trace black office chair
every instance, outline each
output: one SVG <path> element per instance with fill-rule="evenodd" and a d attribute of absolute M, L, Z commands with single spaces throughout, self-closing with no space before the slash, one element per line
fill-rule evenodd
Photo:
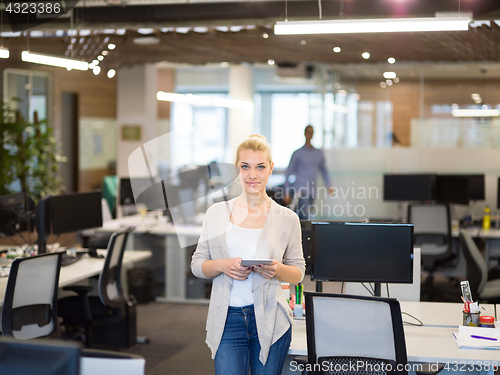
<path fill-rule="evenodd" d="M 460 245 L 465 257 L 467 265 L 466 270 L 466 276 L 471 288 L 472 297 L 480 301 L 484 301 L 492 303 L 500 303 L 500 278 L 489 280 L 488 277 L 488 269 L 486 261 L 473 240 L 470 234 L 467 230 L 461 230 L 459 236 Z"/>
<path fill-rule="evenodd" d="M 58 313 L 62 320 L 62 324 L 65 329 L 66 336 L 73 332 L 72 328 L 77 327 L 83 328 L 84 332 L 83 338 L 87 347 L 93 347 L 94 345 L 110 347 L 130 347 L 136 343 L 136 304 L 135 300 L 124 295 L 122 287 L 121 273 L 123 256 L 128 235 L 133 229 L 129 228 L 124 231 L 113 233 L 110 240 L 104 266 L 98 280 L 98 297 L 89 296 L 92 287 L 82 286 L 71 286 L 62 289 L 75 291 L 78 295 L 65 298 L 58 301 Z"/>
<path fill-rule="evenodd" d="M 57 302 L 59 275 L 61 264 L 62 252 L 58 252 L 23 258 L 17 258 L 12 262 L 2 309 L 1 322 L 3 336 L 23 340 L 35 338 L 53 338 L 60 337 L 57 315 Z"/>
<path fill-rule="evenodd" d="M 408 222 L 414 224 L 414 245 L 421 248 L 422 269 L 428 272 L 428 276 L 423 287 L 423 292 L 427 292 L 430 300 L 433 300 L 435 294 L 434 279 L 435 272 L 441 269 L 450 269 L 455 268 L 458 262 L 458 258 L 457 253 L 453 246 L 451 231 L 451 219 L 449 205 L 445 204 L 414 204 L 408 206 Z"/>
<path fill-rule="evenodd" d="M 332 294 L 312 292 L 304 292 L 306 309 L 307 361 L 311 369 L 321 369 L 316 374 L 335 374 L 359 372 L 365 374 L 408 374 L 406 347 L 400 306 L 398 299 L 340 294 Z M 416 374 L 436 374 L 443 369 L 444 365 L 435 366 L 436 370 L 427 364 Z M 358 371 L 351 371 L 353 365 Z"/>

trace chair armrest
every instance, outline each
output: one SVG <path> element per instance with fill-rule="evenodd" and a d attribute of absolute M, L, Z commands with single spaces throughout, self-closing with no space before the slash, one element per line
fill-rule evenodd
<path fill-rule="evenodd" d="M 88 293 L 94 289 L 90 286 L 69 286 L 67 287 L 63 287 L 63 290 L 68 291 L 72 291 L 78 294 L 79 297 L 82 305 L 84 318 L 88 323 L 92 322 L 92 314 L 91 312 L 89 298 Z"/>
<path fill-rule="evenodd" d="M 82 293 L 88 293 L 93 290 L 93 287 L 89 286 L 69 286 L 61 288 L 66 291 L 72 291 L 80 295 Z"/>
<path fill-rule="evenodd" d="M 417 375 L 435 375 L 437 374 L 444 369 L 445 365 L 441 363 L 423 363 L 422 366 L 421 370 L 415 371 Z"/>

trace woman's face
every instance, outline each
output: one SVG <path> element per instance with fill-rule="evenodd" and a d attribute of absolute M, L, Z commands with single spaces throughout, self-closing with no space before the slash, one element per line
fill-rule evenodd
<path fill-rule="evenodd" d="M 267 152 L 244 149 L 240 151 L 238 166 L 239 169 L 240 179 L 244 189 L 247 194 L 252 194 L 265 193 L 265 190 L 268 179 L 272 172 L 274 164 L 269 162 L 269 156 Z"/>

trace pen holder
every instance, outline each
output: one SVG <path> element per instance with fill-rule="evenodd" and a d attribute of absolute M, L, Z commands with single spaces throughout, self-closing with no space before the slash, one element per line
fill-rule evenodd
<path fill-rule="evenodd" d="M 477 327 L 478 325 L 480 314 L 480 312 L 474 313 L 467 312 L 463 311 L 463 325 L 466 326 Z"/>

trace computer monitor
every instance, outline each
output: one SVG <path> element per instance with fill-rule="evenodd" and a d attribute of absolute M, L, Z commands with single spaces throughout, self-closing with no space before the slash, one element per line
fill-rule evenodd
<path fill-rule="evenodd" d="M 470 174 L 469 176 L 468 174 L 469 182 L 469 199 L 472 200 L 485 200 L 485 179 L 484 174 Z"/>
<path fill-rule="evenodd" d="M 311 280 L 320 281 L 363 282 L 386 283 L 413 283 L 413 224 L 375 223 L 359 223 L 317 222 L 313 221 L 311 233 L 312 268 Z"/>
<path fill-rule="evenodd" d="M 50 197 L 50 211 L 51 233 L 57 235 L 63 233 L 74 232 L 80 230 L 98 227 L 102 227 L 102 214 L 101 191 L 97 190 L 89 192 L 81 192 L 64 194 Z"/>
<path fill-rule="evenodd" d="M 307 220 L 300 220 L 302 236 L 302 243 L 303 253 L 306 264 L 305 274 L 310 275 L 311 273 L 311 237 L 312 233 L 311 232 L 312 228 L 311 221 Z"/>
<path fill-rule="evenodd" d="M 438 175 L 436 182 L 436 191 L 437 189 L 436 199 L 438 202 L 445 203 L 468 205 L 471 196 L 469 187 L 470 183 L 469 177 L 465 175 Z"/>
<path fill-rule="evenodd" d="M 25 193 L 16 193 L 16 194 L 0 196 L 0 237 L 11 236 L 24 231 L 33 229 L 33 225 L 30 214 L 34 207 L 33 200 Z"/>
<path fill-rule="evenodd" d="M 75 375 L 79 374 L 80 362 L 80 348 L 78 344 L 66 341 L 60 342 L 45 340 L 17 340 L 10 338 L 4 338 L 0 343 L 0 374 L 19 375 L 33 374 L 42 375 Z"/>
<path fill-rule="evenodd" d="M 416 202 L 430 201 L 435 199 L 435 193 L 436 175 L 432 174 L 384 174 L 384 185 L 383 189 L 385 201 L 418 201 Z"/>

